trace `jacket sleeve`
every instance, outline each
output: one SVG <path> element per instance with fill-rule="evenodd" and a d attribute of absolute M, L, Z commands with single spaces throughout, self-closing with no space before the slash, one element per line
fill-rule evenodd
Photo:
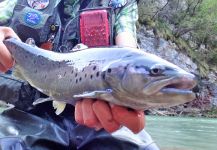
<path fill-rule="evenodd" d="M 32 108 L 32 104 L 34 100 L 39 98 L 42 97 L 42 94 L 38 91 L 29 85 L 28 82 L 18 79 L 11 75 L 4 74 L 0 74 L 0 100 L 4 101 L 11 104 L 15 105 L 15 107 L 21 110 L 26 111 L 31 109 Z"/>
<path fill-rule="evenodd" d="M 136 0 L 132 0 L 130 1 L 128 0 L 127 4 L 123 6 L 120 10 L 120 11 L 117 12 L 115 20 L 114 28 L 115 36 L 122 32 L 127 32 L 132 33 L 132 34 L 136 39 L 136 23 L 138 19 L 138 8 Z"/>

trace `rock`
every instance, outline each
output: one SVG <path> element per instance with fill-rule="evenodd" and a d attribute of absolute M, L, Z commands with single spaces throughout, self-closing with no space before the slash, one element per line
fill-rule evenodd
<path fill-rule="evenodd" d="M 205 50 L 206 48 L 204 44 L 201 44 L 200 47 L 200 49 Z"/>
<path fill-rule="evenodd" d="M 191 48 L 196 48 L 197 46 L 198 45 L 194 42 L 190 40 L 189 39 L 189 44 Z"/>
<path fill-rule="evenodd" d="M 213 83 L 211 84 L 209 84 L 208 87 L 210 94 L 210 101 L 212 105 L 213 106 L 217 106 L 217 84 Z"/>
<path fill-rule="evenodd" d="M 189 32 L 185 34 L 180 37 L 183 38 L 185 40 L 191 40 L 192 37 L 191 36 Z"/>
<path fill-rule="evenodd" d="M 187 55 L 182 53 L 179 51 L 177 51 L 178 48 L 175 43 L 173 43 L 170 41 L 166 41 L 165 39 L 161 38 L 156 38 L 152 30 L 147 30 L 149 31 L 143 29 L 138 31 L 138 38 L 140 42 L 140 48 L 146 50 L 144 51 L 149 52 L 159 56 L 175 64 L 189 72 L 197 73 L 197 66 Z"/>
<path fill-rule="evenodd" d="M 217 72 L 210 72 L 208 75 L 208 79 L 210 83 L 217 83 Z"/>

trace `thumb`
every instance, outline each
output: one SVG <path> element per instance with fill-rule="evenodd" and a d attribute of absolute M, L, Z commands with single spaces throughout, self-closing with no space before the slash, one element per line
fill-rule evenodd
<path fill-rule="evenodd" d="M 138 111 L 130 110 L 127 108 L 120 106 L 115 105 L 111 107 L 112 111 L 112 112 L 114 119 L 115 120 L 120 124 L 130 129 L 132 132 L 137 133 L 141 131 L 145 126 L 145 119 L 144 112 L 142 111 Z"/>

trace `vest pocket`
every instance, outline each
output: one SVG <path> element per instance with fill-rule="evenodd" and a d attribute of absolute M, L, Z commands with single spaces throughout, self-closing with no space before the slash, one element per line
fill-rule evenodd
<path fill-rule="evenodd" d="M 27 6 L 23 5 L 17 4 L 14 10 L 14 14 L 11 20 L 10 28 L 11 27 L 12 27 L 21 39 L 22 41 L 26 41 L 27 38 L 33 38 L 38 46 L 42 43 L 47 41 L 49 37 L 50 32 L 50 26 L 53 25 L 57 25 L 61 26 L 61 22 L 57 11 L 57 7 L 51 5 L 46 8 L 46 10 L 36 10 Z M 54 40 L 57 41 L 59 40 Z"/>

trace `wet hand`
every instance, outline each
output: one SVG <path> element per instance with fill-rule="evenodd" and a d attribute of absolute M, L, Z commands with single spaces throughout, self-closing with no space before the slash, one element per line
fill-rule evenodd
<path fill-rule="evenodd" d="M 12 67 L 14 62 L 10 53 L 6 47 L 3 42 L 4 40 L 10 37 L 13 37 L 19 39 L 19 38 L 16 34 L 11 28 L 7 27 L 1 27 L 0 25 L 0 72 L 5 72 Z"/>
<path fill-rule="evenodd" d="M 79 101 L 76 103 L 75 108 L 75 119 L 77 123 L 87 126 L 91 128 L 95 128 L 97 130 L 103 128 L 108 132 L 113 132 L 117 130 L 122 126 L 125 126 L 131 130 L 132 132 L 137 133 L 141 131 L 144 128 L 145 124 L 145 119 L 143 111 L 137 111 L 129 110 L 126 108 L 121 106 L 113 105 L 109 105 L 107 102 L 100 100 L 84 99 L 86 100 Z"/>

